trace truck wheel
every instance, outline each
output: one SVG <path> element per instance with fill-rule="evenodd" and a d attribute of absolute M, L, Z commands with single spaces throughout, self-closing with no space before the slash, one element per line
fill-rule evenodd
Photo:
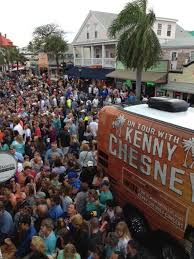
<path fill-rule="evenodd" d="M 126 219 L 127 224 L 132 235 L 135 239 L 140 240 L 146 236 L 149 231 L 149 226 L 147 221 L 144 216 L 138 209 L 133 206 L 129 204 L 127 204 L 123 209 L 124 215 Z"/>

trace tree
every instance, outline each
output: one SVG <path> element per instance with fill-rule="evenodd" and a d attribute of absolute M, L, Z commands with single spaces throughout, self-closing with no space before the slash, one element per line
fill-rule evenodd
<path fill-rule="evenodd" d="M 17 71 L 18 69 L 19 62 L 22 63 L 23 63 L 27 60 L 26 59 L 19 51 L 16 47 L 10 46 L 5 46 L 7 47 L 3 47 L 3 54 L 5 61 L 5 62 L 9 68 L 10 63 L 13 64 L 13 63 L 17 63 Z"/>
<path fill-rule="evenodd" d="M 157 63 L 160 58 L 161 54 L 161 47 L 158 39 L 153 29 L 154 22 L 156 21 L 155 13 L 151 10 L 147 11 L 148 0 L 134 0 L 133 2 L 129 2 L 113 22 L 109 29 L 109 33 L 111 37 L 119 37 L 117 48 L 117 57 L 127 68 L 131 69 L 136 70 L 136 96 L 138 101 L 140 101 L 141 89 L 142 72 L 150 68 Z"/>
<path fill-rule="evenodd" d="M 41 26 L 40 26 L 36 28 L 35 29 L 33 33 L 33 38 L 30 42 L 27 49 L 34 53 L 35 52 L 43 52 L 47 53 L 49 57 L 55 57 L 57 66 L 57 70 L 59 71 L 59 56 L 64 54 L 68 49 L 68 45 L 66 41 L 64 39 L 64 32 L 58 25 L 54 24 L 49 24 Z"/>
<path fill-rule="evenodd" d="M 48 37 L 47 38 L 45 46 L 45 51 L 48 55 L 53 56 L 54 56 L 56 61 L 57 67 L 57 71 L 59 74 L 59 57 L 68 50 L 68 46 L 66 41 L 59 35 L 51 35 Z"/>

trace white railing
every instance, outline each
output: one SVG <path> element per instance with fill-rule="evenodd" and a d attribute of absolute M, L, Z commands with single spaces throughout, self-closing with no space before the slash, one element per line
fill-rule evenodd
<path fill-rule="evenodd" d="M 105 67 L 112 68 L 116 68 L 116 59 L 114 58 L 105 58 L 104 61 L 103 66 Z"/>
<path fill-rule="evenodd" d="M 76 58 L 75 61 L 75 66 L 87 66 L 98 65 L 104 67 L 111 68 L 115 68 L 116 66 L 116 59 L 114 58 L 103 58 L 105 59 L 99 58 L 87 58 L 89 59 Z"/>

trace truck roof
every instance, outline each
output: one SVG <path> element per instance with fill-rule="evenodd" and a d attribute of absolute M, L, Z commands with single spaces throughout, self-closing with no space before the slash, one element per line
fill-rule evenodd
<path fill-rule="evenodd" d="M 189 107 L 187 111 L 183 112 L 178 112 L 174 113 L 158 110 L 153 108 L 149 108 L 147 104 L 141 104 L 139 105 L 129 106 L 124 108 L 124 110 L 130 112 L 140 115 L 150 118 L 165 122 L 171 124 L 181 127 L 186 128 L 192 130 L 194 130 L 194 108 Z"/>

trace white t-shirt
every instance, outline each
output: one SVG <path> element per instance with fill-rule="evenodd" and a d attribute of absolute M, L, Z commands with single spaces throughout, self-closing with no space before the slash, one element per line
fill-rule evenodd
<path fill-rule="evenodd" d="M 89 124 L 90 130 L 91 128 L 91 132 L 94 138 L 95 137 L 97 136 L 98 124 L 97 122 L 93 121 Z"/>
<path fill-rule="evenodd" d="M 25 141 L 27 137 L 31 137 L 31 130 L 28 128 L 24 130 L 25 137 Z"/>
<path fill-rule="evenodd" d="M 22 127 L 20 123 L 18 123 L 13 129 L 14 131 L 18 131 L 19 135 L 23 136 L 24 132 Z"/>
<path fill-rule="evenodd" d="M 97 98 L 95 98 L 95 100 L 94 98 L 92 102 L 93 106 L 94 107 L 96 107 L 94 108 L 98 107 L 99 102 Z"/>

